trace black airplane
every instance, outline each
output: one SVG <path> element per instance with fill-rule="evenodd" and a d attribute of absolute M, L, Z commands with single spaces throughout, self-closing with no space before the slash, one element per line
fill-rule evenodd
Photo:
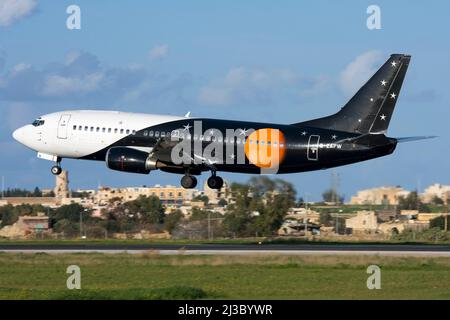
<path fill-rule="evenodd" d="M 194 188 L 197 183 L 195 176 L 210 170 L 211 176 L 207 181 L 209 188 L 220 189 L 224 182 L 216 173 L 222 171 L 255 174 L 273 173 L 280 174 L 326 169 L 363 161 L 391 154 L 399 142 L 431 138 L 425 137 L 394 138 L 386 136 L 387 131 L 411 57 L 403 54 L 393 54 L 358 92 L 336 114 L 312 120 L 290 124 L 281 124 L 199 118 L 129 113 L 110 111 L 81 110 L 52 113 L 38 118 L 32 124 L 17 129 L 13 134 L 15 139 L 37 152 L 39 158 L 57 162 L 52 168 L 52 174 L 59 174 L 61 170 L 60 161 L 65 158 L 105 161 L 110 169 L 121 171 L 147 174 L 156 169 L 182 175 L 181 184 L 184 188 Z"/>

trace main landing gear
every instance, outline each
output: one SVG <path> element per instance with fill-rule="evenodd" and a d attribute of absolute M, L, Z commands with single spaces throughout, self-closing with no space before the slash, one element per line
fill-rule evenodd
<path fill-rule="evenodd" d="M 191 189 L 196 187 L 197 185 L 197 181 L 196 177 L 192 175 L 188 172 L 186 172 L 184 176 L 181 179 L 181 186 L 186 189 Z M 212 176 L 208 178 L 207 183 L 208 187 L 212 189 L 216 189 L 218 190 L 222 188 L 223 184 L 224 183 L 222 178 L 216 175 L 215 171 L 212 171 Z"/>
<path fill-rule="evenodd" d="M 193 176 L 188 173 L 186 173 L 181 179 L 181 186 L 186 189 L 191 189 L 195 188 L 197 184 L 197 180 L 195 176 Z"/>
<path fill-rule="evenodd" d="M 62 170 L 61 165 L 61 158 L 58 158 L 55 166 L 52 166 L 51 171 L 51 172 L 53 175 L 57 175 L 61 174 Z"/>
<path fill-rule="evenodd" d="M 222 188 L 223 184 L 223 179 L 220 177 L 215 175 L 217 174 L 213 170 L 212 175 L 209 179 L 208 177 L 207 183 L 208 187 L 212 189 L 216 189 L 218 190 Z"/>

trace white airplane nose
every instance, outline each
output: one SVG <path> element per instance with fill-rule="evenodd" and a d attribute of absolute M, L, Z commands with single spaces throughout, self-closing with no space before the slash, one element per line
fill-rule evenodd
<path fill-rule="evenodd" d="M 12 135 L 15 140 L 23 144 L 24 144 L 25 136 L 25 131 L 24 127 L 22 127 L 15 130 Z"/>

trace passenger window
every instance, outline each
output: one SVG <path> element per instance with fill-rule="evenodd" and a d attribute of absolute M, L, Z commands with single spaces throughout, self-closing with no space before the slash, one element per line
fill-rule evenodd
<path fill-rule="evenodd" d="M 96 132 L 100 132 L 100 128 L 98 126 L 96 129 Z"/>
<path fill-rule="evenodd" d="M 149 134 L 150 137 L 153 137 L 154 133 L 153 131 L 150 131 Z"/>
<path fill-rule="evenodd" d="M 93 132 L 94 131 L 94 127 L 90 127 L 90 131 Z"/>
<path fill-rule="evenodd" d="M 79 126 L 78 129 L 79 130 L 81 131 L 83 129 L 82 126 Z"/>
<path fill-rule="evenodd" d="M 148 132 L 146 129 L 143 133 L 144 136 L 148 136 Z"/>
<path fill-rule="evenodd" d="M 118 134 L 116 133 L 118 133 L 118 129 L 116 127 L 114 130 L 114 133 Z"/>
<path fill-rule="evenodd" d="M 126 131 L 126 134 L 129 134 L 130 132 L 130 130 L 128 128 Z"/>
<path fill-rule="evenodd" d="M 123 134 L 124 133 L 124 129 L 120 129 L 120 134 Z"/>
<path fill-rule="evenodd" d="M 159 131 L 155 131 L 155 137 L 159 137 Z"/>
<path fill-rule="evenodd" d="M 161 137 L 165 137 L 165 132 L 161 132 Z"/>
<path fill-rule="evenodd" d="M 86 131 L 88 131 L 88 126 L 85 126 L 84 129 Z"/>
<path fill-rule="evenodd" d="M 75 124 L 73 127 L 73 130 L 76 130 L 77 128 L 77 126 Z"/>
<path fill-rule="evenodd" d="M 111 133 L 112 130 L 110 129 L 112 128 L 108 128 L 108 133 Z"/>
<path fill-rule="evenodd" d="M 106 128 L 102 128 L 102 132 L 105 133 L 106 132 Z"/>

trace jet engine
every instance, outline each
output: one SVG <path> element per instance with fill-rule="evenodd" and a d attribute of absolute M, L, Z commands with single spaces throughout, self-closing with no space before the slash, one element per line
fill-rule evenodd
<path fill-rule="evenodd" d="M 148 174 L 152 170 L 158 169 L 159 165 L 158 160 L 151 158 L 149 153 L 139 150 L 127 147 L 113 147 L 108 150 L 106 157 L 106 161 L 107 167 L 113 170 L 136 173 Z"/>

